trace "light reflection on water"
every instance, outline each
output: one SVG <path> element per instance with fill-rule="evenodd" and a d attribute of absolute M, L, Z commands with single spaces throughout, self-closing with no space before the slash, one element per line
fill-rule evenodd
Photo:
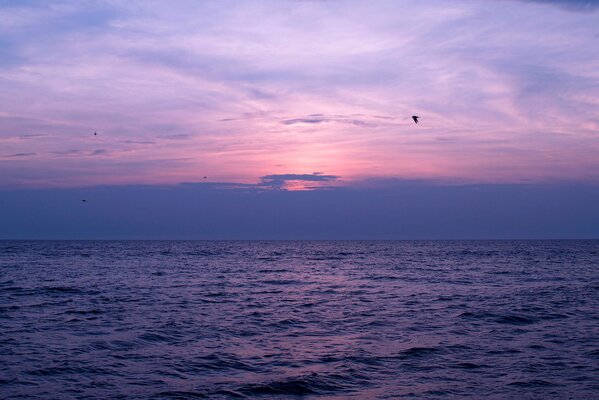
<path fill-rule="evenodd" d="M 0 242 L 0 363 L 0 393 L 2 398 L 118 398 L 196 398 L 267 397 L 380 398 L 459 398 L 467 396 L 494 398 L 593 398 L 599 391 L 599 241 L 535 241 L 271 242 L 163 242 L 141 241 L 103 242 L 11 242 Z"/>

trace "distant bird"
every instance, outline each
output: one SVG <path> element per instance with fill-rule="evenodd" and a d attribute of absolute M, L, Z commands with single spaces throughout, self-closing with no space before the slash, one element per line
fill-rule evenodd
<path fill-rule="evenodd" d="M 98 135 L 96 134 L 98 133 L 94 132 L 94 136 Z"/>
<path fill-rule="evenodd" d="M 80 200 L 83 202 L 87 202 L 87 200 L 85 199 Z"/>
<path fill-rule="evenodd" d="M 421 117 L 413 115 L 412 118 L 417 125 L 418 123 L 418 119 Z"/>
<path fill-rule="evenodd" d="M 205 177 L 204 175 L 204 179 L 207 179 L 206 175 Z"/>

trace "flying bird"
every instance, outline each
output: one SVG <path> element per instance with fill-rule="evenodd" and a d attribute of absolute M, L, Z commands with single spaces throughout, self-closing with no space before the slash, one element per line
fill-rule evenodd
<path fill-rule="evenodd" d="M 417 125 L 418 123 L 418 119 L 421 117 L 414 115 L 413 114 L 412 118 Z"/>
<path fill-rule="evenodd" d="M 83 202 L 87 202 L 87 200 L 85 199 L 80 200 Z"/>

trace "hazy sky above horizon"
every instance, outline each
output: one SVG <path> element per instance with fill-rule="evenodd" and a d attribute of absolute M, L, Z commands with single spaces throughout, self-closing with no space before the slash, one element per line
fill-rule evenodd
<path fill-rule="evenodd" d="M 182 182 L 228 182 L 292 188 L 323 185 L 362 186 L 393 179 L 415 179 L 469 183 L 599 182 L 599 1 L 292 1 L 134 2 L 111 0 L 107 1 L 0 1 L 0 187 L 71 187 L 110 184 L 176 184 Z M 423 118 L 417 126 L 410 120 L 413 113 Z"/>

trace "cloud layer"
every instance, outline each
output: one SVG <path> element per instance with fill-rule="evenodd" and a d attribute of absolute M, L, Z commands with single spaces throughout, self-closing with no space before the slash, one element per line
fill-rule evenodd
<path fill-rule="evenodd" d="M 382 182 L 389 178 L 429 179 L 453 182 L 498 182 L 599 181 L 599 54 L 596 50 L 599 21 L 596 1 L 446 1 L 296 2 L 225 2 L 124 2 L 33 1 L 0 3 L 0 187 L 89 186 L 100 184 L 159 184 L 196 181 L 207 175 L 212 182 L 258 183 L 275 188 L 306 188 L 341 183 Z M 422 117 L 417 127 L 409 118 L 415 114 Z M 313 171 L 326 171 L 327 175 L 312 175 Z"/>
<path fill-rule="evenodd" d="M 320 172 L 316 172 L 312 174 L 274 174 L 261 177 L 261 184 L 269 187 L 281 189 L 285 188 L 300 189 L 319 188 L 326 187 L 320 184 L 336 181 L 339 177 L 334 175 L 326 175 Z"/>

